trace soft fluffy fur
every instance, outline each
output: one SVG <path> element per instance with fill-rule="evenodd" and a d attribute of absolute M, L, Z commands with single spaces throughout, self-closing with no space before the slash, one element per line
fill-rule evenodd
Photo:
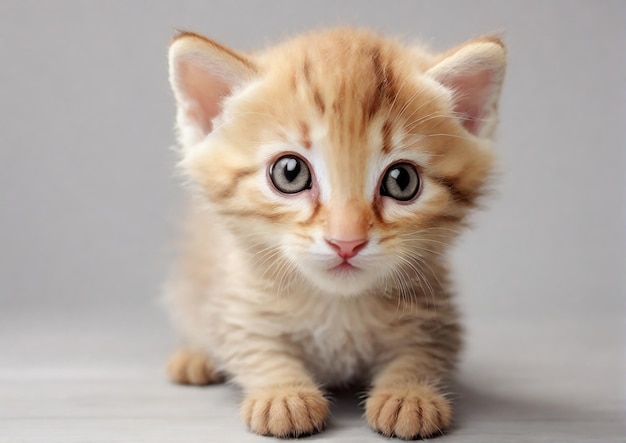
<path fill-rule="evenodd" d="M 169 375 L 177 382 L 203 385 L 229 378 L 243 388 L 242 418 L 254 433 L 279 436 L 301 435 L 321 430 L 329 415 L 325 388 L 357 381 L 370 387 L 364 409 L 370 426 L 383 434 L 403 438 L 432 435 L 446 429 L 452 421 L 451 405 L 445 394 L 445 381 L 454 367 L 461 342 L 457 312 L 451 300 L 445 254 L 484 187 L 492 166 L 490 143 L 505 64 L 505 50 L 498 38 L 479 38 L 439 55 L 362 30 L 338 29 L 301 36 L 261 53 L 242 55 L 196 34 L 181 33 L 170 47 L 170 78 L 178 106 L 177 122 L 182 150 L 182 167 L 197 193 L 189 215 L 182 259 L 167 294 L 181 335 L 183 347 L 169 361 Z M 283 152 L 297 153 L 310 163 L 314 177 L 312 189 L 288 197 L 275 191 L 268 180 L 268 166 Z M 379 194 L 380 178 L 389 164 L 402 159 L 418 166 L 423 188 L 415 200 L 404 204 Z M 350 262 L 360 270 L 327 270 L 341 262 L 326 238 L 365 239 L 369 242 Z"/>

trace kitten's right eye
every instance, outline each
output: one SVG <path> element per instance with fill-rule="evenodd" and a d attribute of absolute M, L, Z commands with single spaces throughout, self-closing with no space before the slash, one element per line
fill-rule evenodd
<path fill-rule="evenodd" d="M 306 162 L 301 158 L 290 153 L 279 158 L 270 166 L 269 175 L 272 183 L 279 192 L 286 194 L 295 194 L 311 188 L 312 183 L 310 170 Z"/>

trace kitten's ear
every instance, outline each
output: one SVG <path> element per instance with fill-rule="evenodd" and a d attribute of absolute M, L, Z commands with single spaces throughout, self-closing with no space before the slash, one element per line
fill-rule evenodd
<path fill-rule="evenodd" d="M 235 88 L 239 87 L 252 79 L 256 72 L 253 64 L 244 57 L 212 41 L 194 33 L 180 33 L 173 41 L 169 49 L 169 80 L 175 96 L 177 107 L 177 122 L 183 146 L 188 146 L 202 140 L 212 129 L 213 119 L 221 113 L 223 100 L 231 94 Z"/>
<path fill-rule="evenodd" d="M 501 40 L 494 37 L 484 37 L 470 41 L 443 54 L 434 65 L 426 73 L 453 92 L 454 111 L 458 113 L 463 122 L 463 126 L 471 133 L 479 137 L 491 137 L 497 120 L 497 107 L 506 66 L 506 50 Z"/>

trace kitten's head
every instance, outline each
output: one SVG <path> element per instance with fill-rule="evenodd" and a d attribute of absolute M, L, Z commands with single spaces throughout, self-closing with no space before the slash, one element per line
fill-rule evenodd
<path fill-rule="evenodd" d="M 182 165 L 212 206 L 242 242 L 242 247 L 252 252 L 256 265 L 270 268 L 266 275 L 286 279 L 286 272 L 303 278 L 323 292 L 346 295 L 362 293 L 390 281 L 428 272 L 428 260 L 442 252 L 483 189 L 493 161 L 489 142 L 497 116 L 497 104 L 505 67 L 505 50 L 498 38 L 479 38 L 437 56 L 416 47 L 408 47 L 365 31 L 341 29 L 303 36 L 259 54 L 242 55 L 195 34 L 184 33 L 175 38 L 169 51 L 170 79 L 178 105 L 177 122 L 183 153 Z"/>

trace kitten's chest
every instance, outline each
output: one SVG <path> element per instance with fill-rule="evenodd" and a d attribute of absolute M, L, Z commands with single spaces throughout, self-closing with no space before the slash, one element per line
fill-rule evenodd
<path fill-rule="evenodd" d="M 307 369 L 311 371 L 320 382 L 327 384 L 341 384 L 365 376 L 385 342 L 392 326 L 374 305 L 346 300 L 333 300 L 326 303 L 320 303 L 303 312 L 289 337 L 298 347 L 302 353 Z"/>

